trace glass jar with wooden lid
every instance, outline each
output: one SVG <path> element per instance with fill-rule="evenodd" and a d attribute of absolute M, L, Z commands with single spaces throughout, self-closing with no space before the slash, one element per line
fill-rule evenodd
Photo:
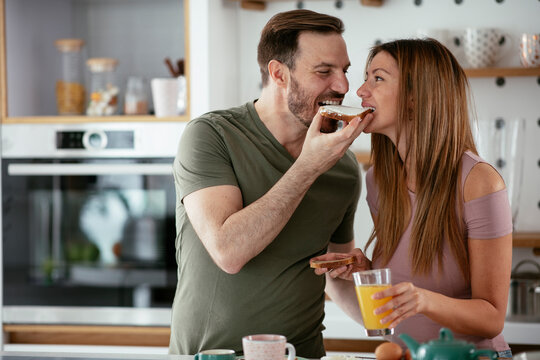
<path fill-rule="evenodd" d="M 87 65 L 90 71 L 90 95 L 86 114 L 90 116 L 106 116 L 115 115 L 117 111 L 119 90 L 115 77 L 115 71 L 118 61 L 113 58 L 91 58 L 87 60 Z"/>
<path fill-rule="evenodd" d="M 67 38 L 65 39 L 59 39 L 55 41 L 55 45 L 61 56 L 61 74 L 56 82 L 56 89 L 55 89 L 57 104 L 57 110 L 59 115 L 80 115 L 84 113 L 86 96 L 85 92 L 83 70 L 83 56 L 82 51 L 84 44 L 83 39 Z"/>

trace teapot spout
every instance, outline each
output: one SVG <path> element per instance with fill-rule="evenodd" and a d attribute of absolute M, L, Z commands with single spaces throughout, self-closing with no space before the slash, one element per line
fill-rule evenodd
<path fill-rule="evenodd" d="M 408 335 L 404 333 L 403 333 L 398 336 L 403 340 L 403 341 L 406 345 L 410 351 L 411 355 L 412 355 L 413 359 L 416 359 L 416 354 L 420 344 L 411 337 Z"/>

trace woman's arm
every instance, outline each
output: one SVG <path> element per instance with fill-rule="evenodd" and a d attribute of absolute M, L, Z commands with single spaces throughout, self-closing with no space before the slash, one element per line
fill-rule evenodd
<path fill-rule="evenodd" d="M 492 338 L 499 334 L 503 329 L 507 303 L 511 263 L 511 242 L 512 238 L 509 234 L 500 238 L 487 240 L 469 240 L 469 248 L 471 252 L 471 277 L 472 299 L 457 299 L 445 296 L 439 293 L 416 287 L 411 283 L 406 282 L 395 285 L 391 289 L 378 293 L 378 298 L 393 296 L 394 298 L 375 312 L 379 314 L 395 307 L 394 311 L 381 322 L 392 322 L 391 327 L 395 327 L 400 322 L 418 313 L 422 313 L 443 326 L 460 333 Z"/>
<path fill-rule="evenodd" d="M 353 264 L 345 266 L 329 271 L 326 269 L 314 269 L 317 274 L 326 274 L 326 284 L 325 291 L 332 300 L 350 317 L 359 323 L 363 323 L 361 314 L 355 291 L 354 283 L 352 280 L 352 273 L 356 271 L 361 271 L 366 269 L 369 265 L 369 261 L 360 249 L 354 249 L 354 239 L 348 243 L 342 244 L 330 243 L 328 249 L 329 253 L 316 258 L 323 258 L 327 260 L 333 259 L 335 254 L 342 254 L 346 253 L 355 256 L 356 262 Z"/>
<path fill-rule="evenodd" d="M 371 269 L 371 262 L 360 249 L 354 248 L 354 239 L 349 242 L 344 244 L 330 243 L 328 247 L 328 253 L 324 255 L 314 258 L 314 260 L 330 260 L 339 258 L 346 254 L 355 257 L 355 263 L 331 270 L 325 269 L 316 269 L 314 270 L 317 275 L 326 274 L 326 286 L 325 291 L 328 295 L 346 314 L 359 323 L 363 324 L 362 318 L 351 273 Z M 374 220 L 373 214 L 371 214 Z"/>
<path fill-rule="evenodd" d="M 418 313 L 422 313 L 441 325 L 460 333 L 492 338 L 500 333 L 503 329 L 507 303 L 512 259 L 512 233 L 500 237 L 489 239 L 468 239 L 468 248 L 469 254 L 472 294 L 471 299 L 457 299 L 448 297 L 438 293 L 415 287 L 412 283 L 400 283 L 385 291 L 380 292 L 377 296 L 380 298 L 390 296 L 395 297 L 379 309 L 379 313 L 394 308 L 393 312 L 382 321 L 392 321 L 392 328 L 405 319 Z M 488 164 L 480 163 L 472 169 L 465 183 L 464 198 L 466 202 L 489 194 L 504 189 L 504 182 L 496 171 Z"/>

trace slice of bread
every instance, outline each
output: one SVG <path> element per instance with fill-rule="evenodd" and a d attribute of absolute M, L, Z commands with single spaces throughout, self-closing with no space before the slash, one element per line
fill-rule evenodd
<path fill-rule="evenodd" d="M 376 109 L 369 107 L 370 108 L 357 107 L 353 107 L 342 105 L 324 105 L 319 107 L 319 112 L 322 116 L 333 119 L 338 120 L 349 122 L 354 118 L 358 116 L 363 119 L 367 114 L 372 112 Z"/>
<path fill-rule="evenodd" d="M 310 267 L 313 268 L 323 268 L 332 269 L 351 264 L 355 262 L 355 258 L 353 256 L 349 257 L 340 259 L 332 260 L 310 261 Z"/>

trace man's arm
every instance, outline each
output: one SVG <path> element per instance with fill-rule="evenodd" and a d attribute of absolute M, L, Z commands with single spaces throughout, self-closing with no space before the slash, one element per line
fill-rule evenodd
<path fill-rule="evenodd" d="M 198 190 L 184 197 L 183 202 L 188 216 L 197 234 L 214 261 L 222 270 L 232 274 L 239 272 L 243 266 L 271 243 L 287 223 L 309 188 L 319 175 L 331 168 L 344 154 L 354 140 L 370 121 L 361 121 L 357 118 L 339 132 L 328 134 L 320 133 L 322 118 L 318 113 L 308 130 L 300 155 L 280 180 L 262 197 L 244 208 L 240 190 L 234 186 L 217 186 Z"/>
<path fill-rule="evenodd" d="M 200 239 L 216 264 L 225 272 L 233 274 L 239 272 L 244 265 L 268 246 L 283 228 L 290 218 L 305 194 L 317 176 L 293 164 L 287 173 L 262 197 L 243 209 L 242 195 L 238 187 L 226 185 L 202 189 L 188 195 L 184 199 L 184 206 L 191 222 Z"/>

